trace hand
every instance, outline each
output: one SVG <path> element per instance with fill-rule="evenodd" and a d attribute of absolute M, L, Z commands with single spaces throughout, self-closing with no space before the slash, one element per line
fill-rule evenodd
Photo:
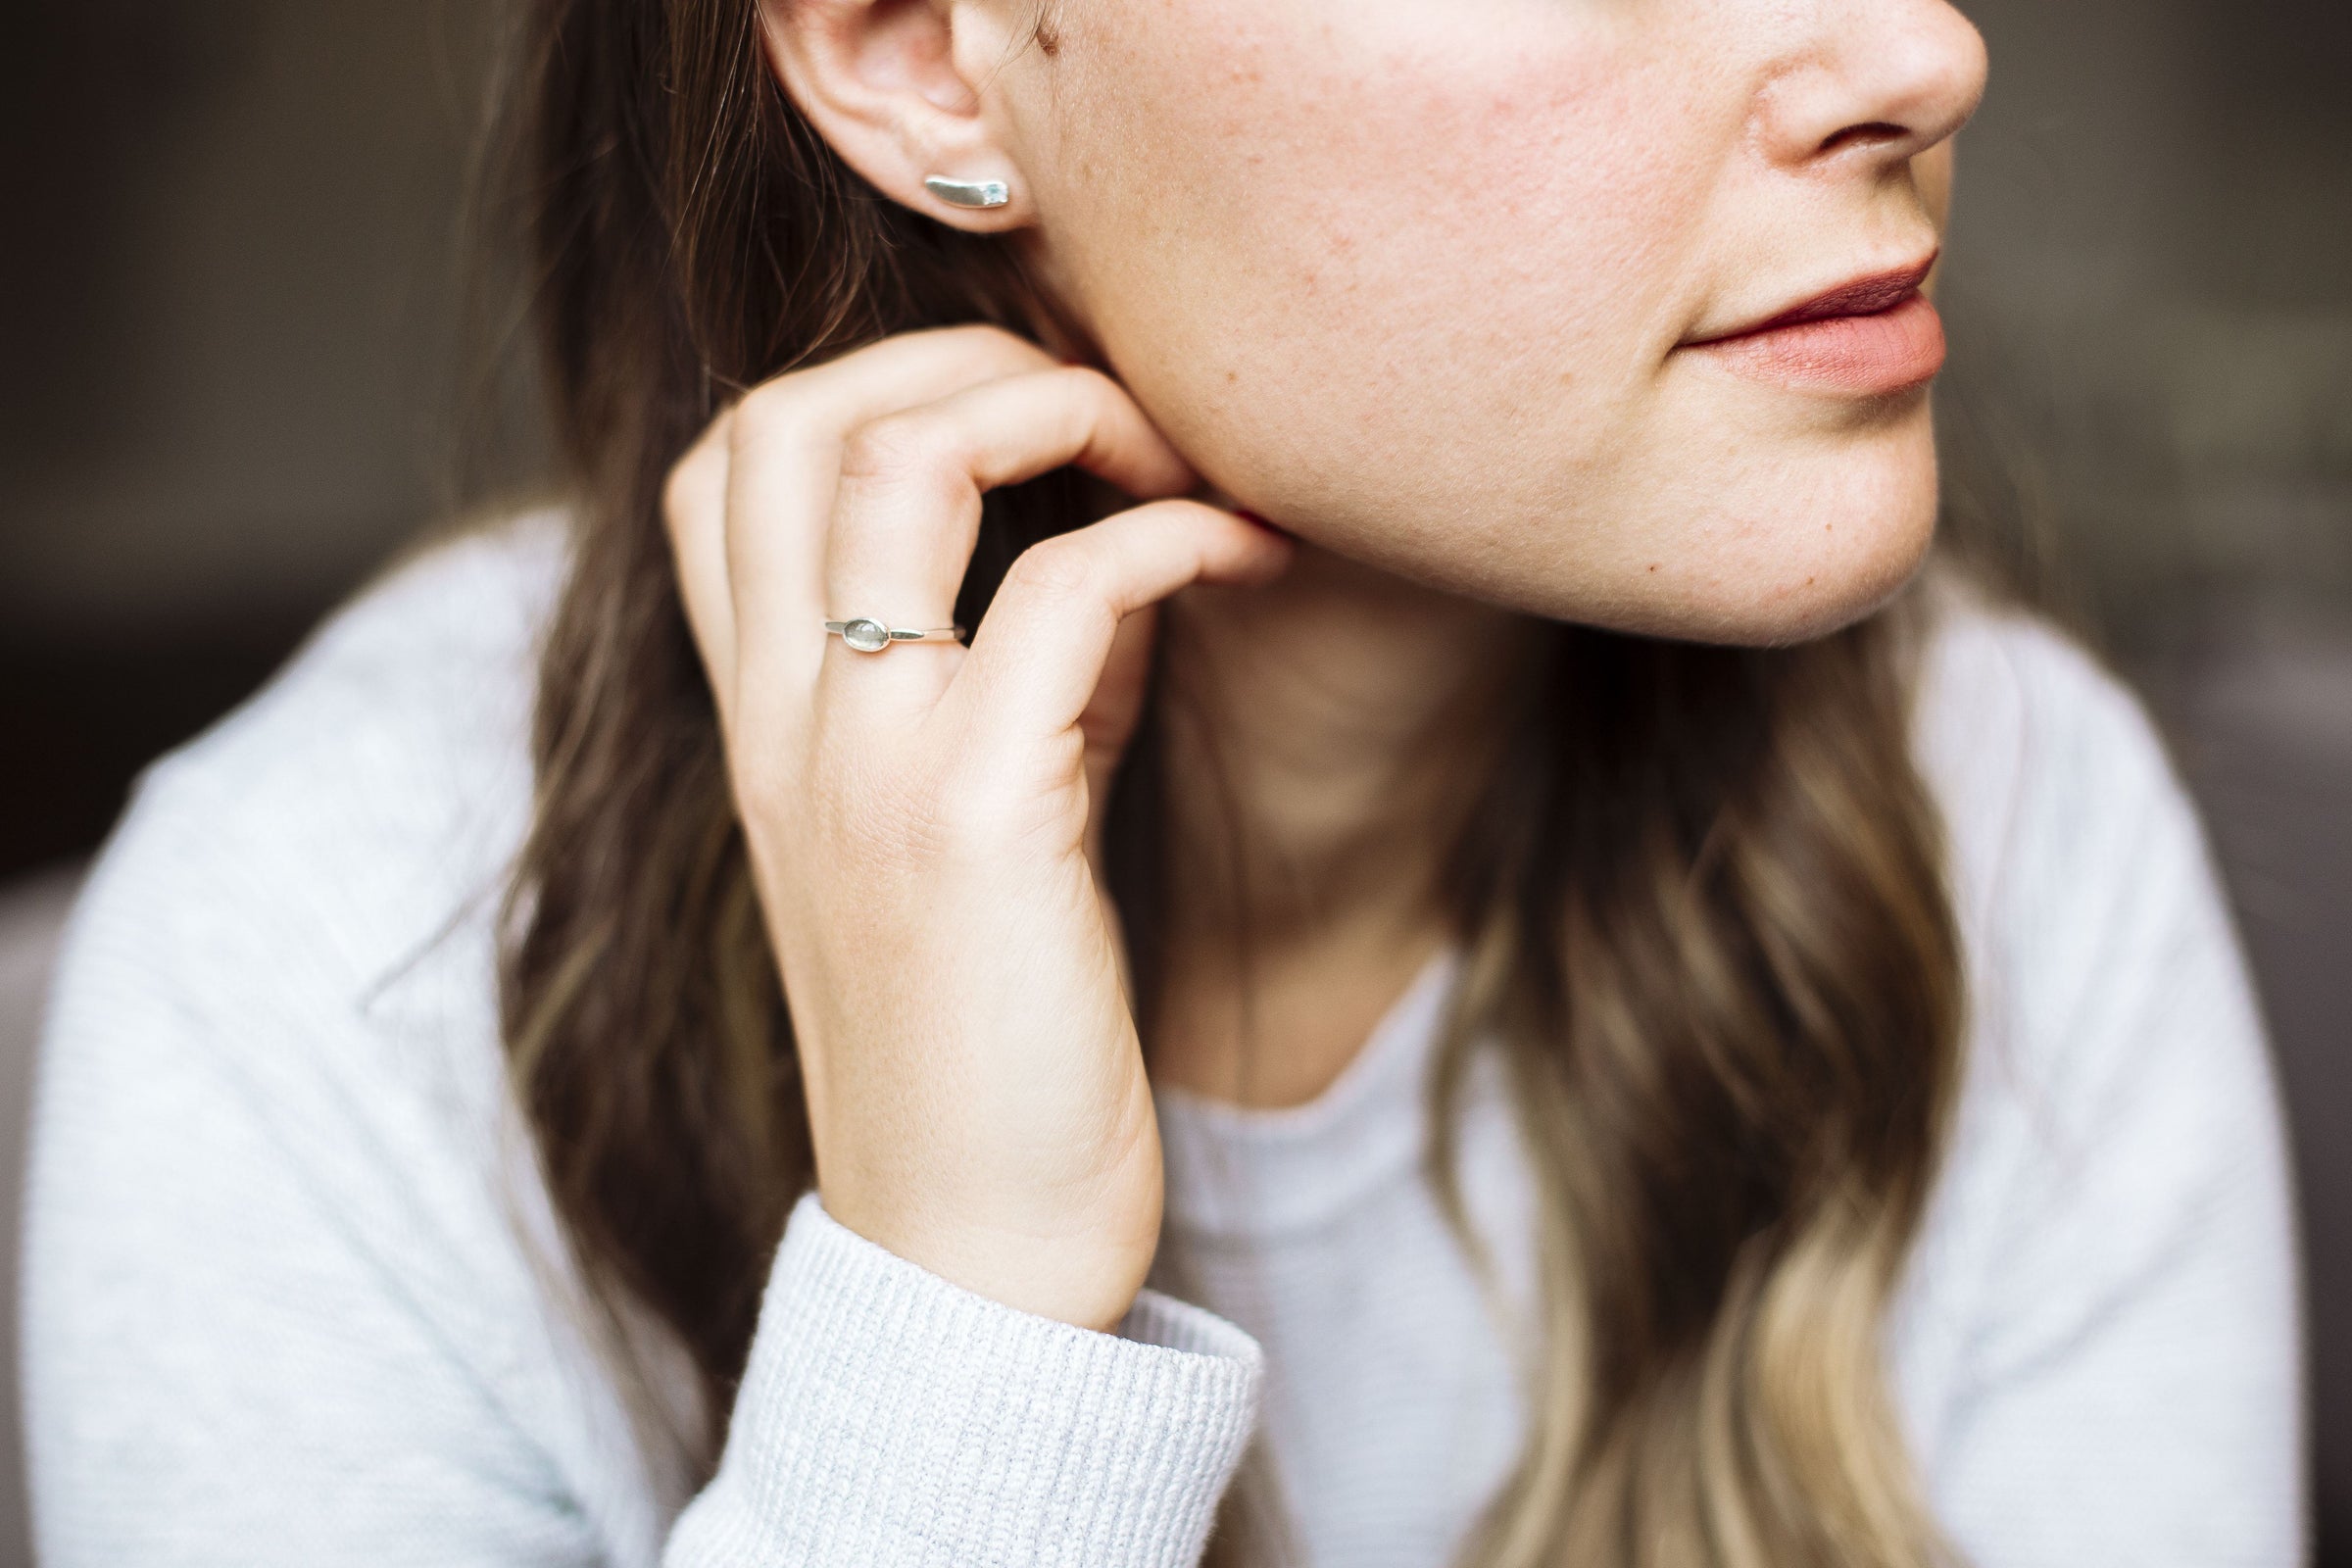
<path fill-rule="evenodd" d="M 1141 1287 L 1157 1244 L 1163 1180 L 1153 1109 L 1123 981 L 1124 951 L 1101 879 L 1101 804 L 1137 713 L 1155 602 L 1193 581 L 1262 582 L 1289 562 L 1281 535 L 1183 496 L 1198 480 L 1118 385 L 991 328 L 906 335 L 759 387 L 713 424 L 671 473 L 664 508 L 688 615 L 716 698 L 739 812 L 798 1041 L 823 1202 L 837 1221 L 918 1265 L 1004 1304 L 1101 1330 L 1116 1326 Z M 897 626 L 945 627 L 976 540 L 983 491 L 1072 463 L 1152 503 L 1030 548 L 1016 560 L 970 646 L 913 642 L 863 655 L 822 631 L 823 621 L 868 615 Z"/>

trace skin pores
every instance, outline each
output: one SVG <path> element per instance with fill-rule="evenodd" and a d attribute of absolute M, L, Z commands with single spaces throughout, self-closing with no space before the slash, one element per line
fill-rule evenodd
<path fill-rule="evenodd" d="M 1030 243 L 1049 284 L 1153 418 L 1217 488 L 1311 541 L 1409 578 L 1518 610 L 1652 634 L 1738 641 L 1798 639 L 1865 613 L 1909 577 L 1933 533 L 1936 474 L 1925 384 L 1880 393 L 1766 374 L 1691 343 L 1761 323 L 1858 278 L 1924 263 L 1937 247 L 1921 156 L 1941 147 L 1980 98 L 1985 64 L 1975 30 L 1938 0 L 1062 0 L 1050 10 L 1049 42 L 1006 61 L 991 94 L 1040 219 Z"/>

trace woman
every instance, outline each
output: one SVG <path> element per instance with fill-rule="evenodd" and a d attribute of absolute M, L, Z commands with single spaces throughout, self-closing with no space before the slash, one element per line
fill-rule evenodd
<path fill-rule="evenodd" d="M 49 1562 L 352 1562 L 1658 1564 L 2287 1562 L 2299 1545 L 2291 1278 L 2278 1126 L 2256 1023 L 2192 817 L 2133 705 L 2058 638 L 1949 580 L 1909 591 L 1935 519 L 1933 268 L 1951 139 L 1982 90 L 1980 42 L 1941 0 L 1602 1 L 542 0 L 526 78 L 542 322 L 567 504 L 431 555 L 347 610 L 257 704 L 150 775 L 79 915 L 48 1043 L 29 1239 L 28 1394 L 40 1536 Z"/>

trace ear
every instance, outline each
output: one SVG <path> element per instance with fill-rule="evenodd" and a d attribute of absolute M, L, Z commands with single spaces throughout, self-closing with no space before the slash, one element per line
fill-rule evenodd
<path fill-rule="evenodd" d="M 1004 9 L 959 0 L 758 0 L 767 59 L 786 91 L 827 142 L 869 183 L 903 205 L 972 232 L 1003 232 L 1034 221 L 1025 182 L 998 133 L 988 95 L 1018 46 L 994 14 Z M 932 176 L 969 184 L 1003 182 L 1007 199 L 1001 207 L 975 208 L 952 203 L 924 186 Z"/>

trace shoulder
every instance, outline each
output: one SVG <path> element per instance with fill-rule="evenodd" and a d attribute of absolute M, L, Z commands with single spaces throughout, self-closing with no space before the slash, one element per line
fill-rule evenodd
<path fill-rule="evenodd" d="M 37 1478 L 53 1502 L 123 1460 L 155 1488 L 193 1487 L 215 1505 L 312 1520 L 300 1489 L 318 1467 L 409 1465 L 418 1477 L 510 1478 L 514 1497 L 554 1498 L 569 1481 L 612 1477 L 628 1429 L 565 1313 L 564 1254 L 506 1082 L 496 1007 L 495 920 L 531 800 L 528 738 L 540 632 L 567 559 L 561 519 L 538 515 L 435 548 L 385 576 L 334 615 L 253 701 L 146 774 L 71 919 L 41 1048 L 26 1203 L 24 1332 Z M 570 1541 L 579 1524 L 525 1511 L 523 1527 Z M 629 1513 L 632 1492 L 594 1503 L 596 1515 Z M 400 1524 L 363 1509 L 353 1530 Z"/>
<path fill-rule="evenodd" d="M 1940 1192 L 1922 1239 L 1922 1294 L 1954 1333 L 1967 1321 L 1977 1362 L 2021 1364 L 2103 1321 L 2124 1322 L 2134 1298 L 2153 1304 L 2226 1277 L 2236 1292 L 2182 1310 L 2176 1325 L 2220 1339 L 2292 1340 L 2281 1298 L 2288 1254 L 2282 1137 L 2263 1027 L 2206 836 L 2157 728 L 2130 690 L 2076 643 L 2037 617 L 1955 596 L 1940 606 L 1923 664 L 1917 735 L 1922 763 L 1943 809 L 1971 989 L 1968 1077 Z"/>
<path fill-rule="evenodd" d="M 2163 1196 L 2184 1202 L 2199 1183 L 2270 1179 L 2279 1141 L 2267 1043 L 2225 892 L 2202 824 L 2155 723 L 2124 683 L 2047 620 L 1948 590 L 1939 593 L 1922 668 L 1916 723 L 1918 756 L 1945 819 L 1948 872 L 1969 976 L 1969 1075 L 1948 1184 L 1984 1200 L 1996 1186 L 2013 1201 L 2098 1200 L 2081 1212 L 2115 1237 L 2172 1222 Z"/>
<path fill-rule="evenodd" d="M 1957 584 L 1945 582 L 1933 593 L 1919 683 L 1917 741 L 1922 764 L 1944 809 L 1962 893 L 1988 894 L 1987 873 L 2027 870 L 2015 862 L 2020 851 L 2081 861 L 2112 847 L 2100 834 L 2076 832 L 2099 822 L 2134 827 L 2150 813 L 2185 817 L 2189 808 L 2161 738 L 2138 699 L 2082 645 L 2041 616 L 1991 602 Z"/>
<path fill-rule="evenodd" d="M 25 1209 L 24 1323 L 27 1432 L 49 1544 L 111 1559 L 140 1524 L 118 1507 L 122 1474 L 196 1539 L 278 1539 L 291 1554 L 415 1555 L 420 1496 L 467 1540 L 496 1534 L 550 1561 L 607 1553 L 650 1562 L 659 1523 L 628 1418 L 579 1322 L 566 1257 L 507 1083 L 496 1003 L 495 929 L 510 865 L 530 812 L 529 738 L 540 635 L 568 560 L 562 519 L 540 514 L 434 548 L 387 575 L 335 614 L 252 702 L 144 776 L 71 922 L 41 1050 Z"/>
<path fill-rule="evenodd" d="M 2201 822 L 2157 727 L 2138 699 L 2088 652 L 2044 619 L 1946 587 L 1937 593 L 1921 669 L 1916 728 L 1917 753 L 1944 817 L 1953 896 L 1970 951 L 1983 1031 L 1997 1026 L 2014 1064 L 2043 1075 L 2095 1066 L 2099 1042 L 2115 1035 L 2134 1000 L 2195 988 L 2200 1002 L 2239 1012 L 2245 998 L 2234 934 Z"/>
<path fill-rule="evenodd" d="M 2226 895 L 2202 823 L 2157 726 L 2132 692 L 2075 641 L 2032 614 L 1950 594 L 1938 608 L 1921 674 L 1917 747 L 1946 821 L 1949 873 L 1970 974 L 1970 1082 L 1954 1151 L 1953 1186 L 1989 1187 L 1993 1168 L 2013 1200 L 2069 1203 L 2116 1238 L 2171 1222 L 2165 1194 L 2184 1204 L 2198 1185 L 2269 1178 L 2279 1141 L 2267 1042 Z"/>
<path fill-rule="evenodd" d="M 503 1059 L 498 1044 L 493 935 L 506 873 L 529 808 L 528 725 L 539 624 L 558 585 L 564 546 L 555 518 L 537 516 L 436 548 L 387 575 L 331 617 L 255 699 L 143 775 L 67 927 L 41 1048 L 32 1155 L 34 1219 L 64 1203 L 74 1222 L 46 1230 L 48 1263 L 102 1255 L 177 1203 L 236 1206 L 261 1190 L 299 1189 L 395 1271 L 411 1274 L 499 1242 L 506 1223 L 491 1212 L 517 1184 L 500 1179 Z"/>
<path fill-rule="evenodd" d="M 1962 1547 L 1989 1559 L 2023 1542 L 2073 1543 L 2093 1555 L 2120 1528 L 2145 1538 L 2149 1554 L 2222 1560 L 2179 1544 L 2197 1533 L 2212 1541 L 2283 1543 L 2292 1538 L 2296 1330 L 2284 1143 L 2263 1029 L 2206 837 L 2157 728 L 2127 687 L 2073 641 L 2035 617 L 1955 596 L 1941 604 L 1924 655 L 1917 718 L 1920 760 L 1943 809 L 1971 989 L 1968 1075 L 1937 1194 L 1919 1237 L 1899 1313 L 1896 1356 L 1917 1448 Z"/>
<path fill-rule="evenodd" d="M 44 1118 L 123 1117 L 122 1100 L 87 1097 L 125 1077 L 206 1073 L 232 1083 L 268 1122 L 305 1129 L 322 1124 L 321 1105 L 389 1108 L 392 1082 L 461 1079 L 485 1089 L 497 1055 L 492 934 L 510 861 L 527 823 L 530 795 L 528 737 L 539 634 L 566 559 L 561 519 L 537 514 L 432 549 L 387 574 L 331 616 L 261 692 L 208 732 L 148 769 L 90 876 L 65 934 L 42 1054 Z"/>
<path fill-rule="evenodd" d="M 42 1050 L 39 1135 L 57 1142 L 73 1126 L 112 1140 L 173 1136 L 169 1129 L 135 1128 L 122 1082 L 178 1079 L 236 1096 L 272 1139 L 287 1130 L 324 1172 L 339 1172 L 363 1191 L 381 1177 L 356 1161 L 365 1149 L 420 1159 L 417 1142 L 476 1133 L 500 1110 L 494 935 L 513 857 L 527 826 L 531 789 L 528 740 L 539 634 L 568 558 L 560 516 L 536 514 L 431 549 L 386 574 L 330 617 L 261 692 L 208 732 L 148 769 L 92 871 L 65 934 Z"/>
<path fill-rule="evenodd" d="M 199 738 L 157 762 L 136 783 L 128 808 L 99 860 L 68 937 L 65 977 L 127 938 L 148 952 L 151 978 L 255 1004 L 313 985 L 354 990 L 390 979 L 395 968 L 468 906 L 498 895 L 505 865 L 525 824 L 529 795 L 528 739 L 538 639 L 566 559 L 561 518 L 542 513 L 439 545 L 389 572 L 329 617 L 257 695 Z M 203 968 L 174 971 L 171 959 L 199 949 Z"/>
<path fill-rule="evenodd" d="M 386 815 L 486 814 L 485 786 L 514 783 L 516 768 L 525 768 L 539 640 L 568 561 L 562 514 L 536 512 L 432 546 L 382 575 L 329 617 L 255 697 L 196 740 L 162 760 L 141 779 L 122 836 L 138 840 L 146 816 L 192 808 L 206 811 L 215 830 L 239 833 L 241 849 L 330 834 L 354 861 L 365 857 L 344 831 Z"/>

